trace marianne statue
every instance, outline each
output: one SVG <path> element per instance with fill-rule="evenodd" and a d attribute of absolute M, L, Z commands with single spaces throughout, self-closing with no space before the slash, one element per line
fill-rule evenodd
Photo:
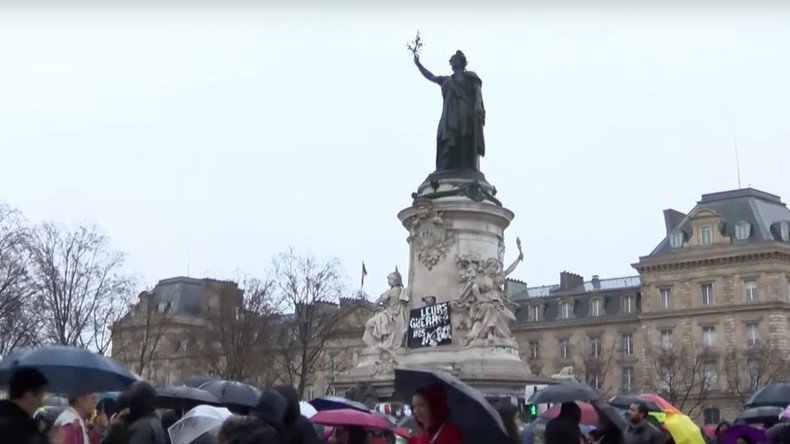
<path fill-rule="evenodd" d="M 459 50 L 449 60 L 453 73 L 449 76 L 435 76 L 420 63 L 418 52 L 413 50 L 415 64 L 424 77 L 430 81 L 440 85 L 443 98 L 443 107 L 437 134 L 436 172 L 449 171 L 479 171 L 479 158 L 485 155 L 483 128 L 485 121 L 485 111 L 482 98 L 481 79 L 473 72 L 466 70 L 467 60 L 464 54 Z"/>

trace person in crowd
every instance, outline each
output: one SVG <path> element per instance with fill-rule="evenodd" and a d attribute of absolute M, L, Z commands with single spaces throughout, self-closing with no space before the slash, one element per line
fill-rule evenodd
<path fill-rule="evenodd" d="M 735 444 L 755 444 L 751 438 L 745 435 L 738 435 L 735 440 Z"/>
<path fill-rule="evenodd" d="M 563 444 L 578 443 L 582 442 L 582 435 L 579 426 L 581 419 L 581 408 L 574 402 L 567 402 L 561 404 L 559 415 L 555 418 L 551 419 L 546 425 L 544 435 L 544 442 L 547 444 Z"/>
<path fill-rule="evenodd" d="M 12 444 L 46 444 L 48 440 L 46 436 L 41 433 L 33 416 L 37 409 L 42 406 L 48 382 L 45 376 L 40 372 L 34 369 L 21 368 L 13 373 L 9 382 L 8 399 L 0 401 L 0 435 L 3 443 Z"/>
<path fill-rule="evenodd" d="M 69 397 L 69 405 L 58 417 L 54 423 L 54 427 L 62 429 L 64 444 L 98 444 L 98 437 L 101 432 L 100 427 L 92 428 L 88 421 L 91 417 L 97 405 L 97 398 L 95 393 L 84 393 L 75 395 Z"/>
<path fill-rule="evenodd" d="M 168 429 L 180 419 L 179 411 L 171 410 L 165 410 L 161 415 L 161 421 L 162 427 L 165 433 L 165 444 L 171 444 L 171 440 L 168 431 Z"/>
<path fill-rule="evenodd" d="M 602 413 L 598 411 L 598 422 L 595 430 L 591 431 L 590 434 L 594 444 L 623 444 L 623 434 L 615 424 Z"/>
<path fill-rule="evenodd" d="M 409 444 L 462 444 L 462 435 L 457 426 L 449 422 L 449 412 L 445 388 L 439 385 L 433 385 L 417 391 L 412 398 L 412 412 L 415 419 L 420 428 L 419 432 L 409 440 Z"/>
<path fill-rule="evenodd" d="M 624 436 L 624 444 L 666 444 L 666 438 L 662 431 L 648 421 L 648 410 L 644 403 L 639 402 L 631 404 L 628 413 L 629 424 Z"/>
<path fill-rule="evenodd" d="M 518 421 L 520 421 L 518 408 L 508 401 L 506 401 L 498 404 L 496 408 L 508 434 L 510 444 L 519 444 L 519 440 Z"/>
<path fill-rule="evenodd" d="M 279 386 L 274 388 L 286 401 L 286 407 L 283 419 L 283 444 L 320 444 L 324 441 L 318 434 L 310 421 L 301 414 L 298 393 L 292 386 Z"/>
<path fill-rule="evenodd" d="M 262 424 L 270 426 L 276 431 L 279 439 L 285 435 L 285 427 L 284 423 L 288 404 L 287 400 L 278 391 L 271 389 L 266 389 L 261 394 L 258 403 L 251 411 L 251 416 L 258 419 Z"/>
<path fill-rule="evenodd" d="M 370 434 L 364 429 L 360 427 L 348 426 L 346 427 L 336 427 L 329 439 L 329 444 L 371 444 L 371 439 Z"/>
<path fill-rule="evenodd" d="M 129 392 L 122 392 L 117 399 L 115 405 L 116 412 L 110 418 L 108 427 L 104 430 L 100 438 L 100 444 L 127 444 L 128 420 L 130 412 L 129 407 Z"/>
<path fill-rule="evenodd" d="M 152 385 L 145 381 L 135 381 L 126 391 L 127 395 L 129 412 L 127 422 L 128 426 L 127 433 L 128 444 L 165 444 L 165 434 L 160 419 L 157 417 L 155 409 L 156 401 L 156 391 Z"/>
<path fill-rule="evenodd" d="M 282 444 L 276 429 L 257 418 L 252 416 L 248 417 L 234 416 L 225 421 L 218 434 L 218 444 Z"/>
<path fill-rule="evenodd" d="M 721 421 L 717 426 L 714 432 L 714 435 L 711 440 L 710 444 L 718 444 L 718 441 L 723 433 L 730 429 L 731 425 L 728 421 Z"/>

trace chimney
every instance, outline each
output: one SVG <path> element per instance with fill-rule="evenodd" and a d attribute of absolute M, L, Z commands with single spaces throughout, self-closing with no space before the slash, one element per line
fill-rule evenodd
<path fill-rule="evenodd" d="M 600 287 L 600 279 L 599 275 L 593 275 L 592 278 L 592 284 L 595 289 L 599 289 Z"/>
<path fill-rule="evenodd" d="M 666 233 L 668 235 L 681 223 L 686 216 L 686 214 L 680 212 L 673 209 L 667 209 L 662 213 L 664 214 Z"/>
<path fill-rule="evenodd" d="M 583 286 L 584 282 L 583 278 L 579 275 L 565 271 L 560 273 L 560 291 L 568 291 Z"/>

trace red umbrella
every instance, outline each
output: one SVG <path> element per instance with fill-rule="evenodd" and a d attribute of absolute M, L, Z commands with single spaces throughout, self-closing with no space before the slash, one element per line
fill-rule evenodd
<path fill-rule="evenodd" d="M 315 424 L 335 427 L 354 426 L 372 429 L 387 430 L 392 430 L 393 426 L 387 419 L 370 413 L 363 412 L 353 409 L 337 409 L 335 410 L 326 410 L 320 411 L 309 420 Z"/>
<path fill-rule="evenodd" d="M 584 402 L 575 402 L 581 408 L 581 423 L 593 425 L 597 424 L 598 420 L 598 414 L 592 405 Z M 556 404 L 540 415 L 543 418 L 549 419 L 556 418 L 560 414 L 561 404 Z"/>

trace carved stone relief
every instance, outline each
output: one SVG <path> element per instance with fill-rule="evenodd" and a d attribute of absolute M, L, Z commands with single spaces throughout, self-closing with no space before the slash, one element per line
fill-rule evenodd
<path fill-rule="evenodd" d="M 444 219 L 443 214 L 434 210 L 430 202 L 418 203 L 417 212 L 411 224 L 409 240 L 417 254 L 417 258 L 428 270 L 432 270 L 438 263 L 444 259 L 455 240 L 456 233 L 452 228 L 452 223 Z"/>

